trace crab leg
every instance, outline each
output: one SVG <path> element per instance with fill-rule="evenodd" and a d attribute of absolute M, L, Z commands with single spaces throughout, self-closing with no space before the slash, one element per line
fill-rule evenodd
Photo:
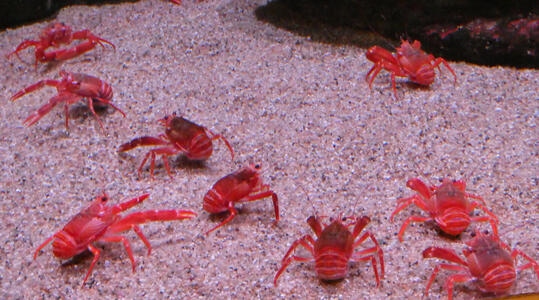
<path fill-rule="evenodd" d="M 449 65 L 446 60 L 442 58 L 439 58 L 435 59 L 434 67 L 439 67 L 439 66 L 442 62 L 446 68 L 451 72 L 454 77 L 454 84 L 458 83 L 457 82 L 457 77 L 455 73 L 451 67 Z"/>
<path fill-rule="evenodd" d="M 108 237 L 102 237 L 101 240 L 111 242 L 122 242 L 130 260 L 132 263 L 132 269 L 134 273 L 135 271 L 135 266 L 136 266 L 134 257 L 131 248 L 129 241 L 125 237 L 121 236 L 110 236 Z"/>
<path fill-rule="evenodd" d="M 257 194 L 251 195 L 239 201 L 238 202 L 238 203 L 255 201 L 261 199 L 271 196 L 274 208 L 277 223 L 279 220 L 279 213 L 278 198 L 276 194 L 272 191 L 269 190 L 269 186 L 267 185 L 263 185 L 260 190 L 266 190 L 267 188 L 267 191 L 261 192 Z"/>
<path fill-rule="evenodd" d="M 223 141 L 229 150 L 231 154 L 232 160 L 234 160 L 234 152 L 230 144 L 227 139 L 223 137 L 223 136 L 219 134 L 215 134 L 211 131 L 208 129 L 206 129 L 208 133 L 212 136 L 211 138 L 212 142 L 214 140 L 220 139 L 219 140 Z"/>
<path fill-rule="evenodd" d="M 434 270 L 427 284 L 425 292 L 426 296 L 428 296 L 428 292 L 436 276 L 441 269 L 456 271 L 461 271 L 468 272 L 465 266 L 461 266 L 442 263 L 437 265 Z M 454 282 L 466 282 L 472 280 L 471 276 L 465 273 L 463 274 L 456 274 L 449 277 L 446 282 L 446 289 L 448 292 L 448 299 L 450 300 L 452 299 L 452 295 Z"/>
<path fill-rule="evenodd" d="M 45 86 L 45 85 L 57 87 L 60 83 L 60 81 L 54 80 L 42 80 L 38 82 L 23 89 L 19 91 L 10 98 L 10 101 L 14 102 L 15 101 L 19 98 L 25 95 L 41 88 Z"/>
<path fill-rule="evenodd" d="M 147 160 L 151 157 L 150 166 L 150 172 L 153 179 L 154 172 L 155 162 L 156 155 L 161 155 L 162 158 L 164 162 L 167 172 L 172 179 L 172 174 L 168 162 L 167 157 L 175 154 L 178 153 L 178 149 L 171 147 L 163 147 L 165 148 L 161 148 L 153 149 L 148 152 L 143 160 L 140 165 L 138 172 L 138 174 L 139 178 L 143 167 Z"/>
<path fill-rule="evenodd" d="M 42 106 L 36 111 L 27 117 L 27 118 L 23 123 L 27 127 L 31 126 L 38 121 L 45 115 L 51 111 L 58 103 L 65 102 L 65 118 L 66 128 L 68 128 L 68 117 L 69 119 L 68 108 L 69 102 L 76 102 L 81 98 L 72 94 L 65 94 L 63 95 L 55 96 L 49 100 L 49 102 Z"/>
<path fill-rule="evenodd" d="M 517 249 L 514 249 L 511 254 L 511 258 L 512 257 L 514 261 L 518 255 L 519 255 L 528 261 L 528 263 L 519 267 L 518 266 L 518 271 L 521 271 L 525 269 L 533 267 L 534 270 L 538 279 L 539 279 L 539 266 L 537 262 L 533 259 L 521 251 Z M 507 246 L 508 249 L 509 247 L 504 243 L 501 244 Z"/>
<path fill-rule="evenodd" d="M 486 216 L 472 217 L 471 220 L 478 222 L 486 222 L 486 221 L 490 222 L 492 228 L 495 235 L 498 236 L 498 231 L 497 226 L 498 220 L 496 216 L 483 206 L 479 203 L 475 201 L 471 203 L 470 210 L 472 210 L 478 207 L 488 214 L 488 216 Z"/>
<path fill-rule="evenodd" d="M 381 278 L 384 278 L 385 270 L 383 255 L 383 252 L 379 245 L 379 243 L 371 232 L 365 232 L 361 238 L 353 244 L 353 248 L 357 247 L 361 244 L 368 238 L 372 239 L 371 240 L 375 245 L 375 247 L 370 248 L 366 250 L 365 254 L 372 250 L 374 252 L 375 249 L 378 254 L 378 255 L 381 267 Z M 363 255 L 362 251 L 360 252 L 356 252 L 355 254 L 359 255 Z M 376 273 L 378 285 L 379 285 L 379 281 L 377 273 L 377 271 L 375 271 Z"/>
<path fill-rule="evenodd" d="M 315 243 L 314 239 L 310 235 L 306 235 L 301 238 L 295 241 L 291 246 L 285 255 L 282 260 L 282 266 L 278 271 L 274 278 L 274 285 L 277 286 L 277 280 L 293 260 L 297 261 L 304 262 L 314 261 L 314 258 L 307 258 L 294 255 L 290 256 L 297 247 L 301 245 L 310 252 L 313 257 L 314 255 L 314 250 L 313 246 Z"/>
<path fill-rule="evenodd" d="M 36 250 L 34 254 L 34 260 L 36 259 L 39 252 L 41 250 L 46 246 L 53 240 L 58 236 L 56 235 L 60 232 L 58 232 L 51 236 L 39 246 Z"/>
<path fill-rule="evenodd" d="M 407 218 L 401 227 L 401 228 L 398 234 L 399 239 L 402 243 L 403 239 L 403 235 L 405 230 L 411 221 L 412 222 L 425 222 L 431 220 L 433 220 L 433 218 L 429 217 L 422 217 L 416 216 L 412 216 L 408 218 Z"/>
<path fill-rule="evenodd" d="M 231 200 L 228 204 L 228 208 L 230 215 L 222 222 L 216 226 L 206 232 L 206 235 L 208 235 L 212 232 L 216 230 L 229 222 L 237 215 L 237 211 L 234 206 L 234 204 Z"/>
<path fill-rule="evenodd" d="M 380 285 L 380 279 L 377 268 L 377 263 L 374 254 L 372 254 L 362 257 L 360 256 L 376 251 L 376 247 L 371 247 L 373 248 L 366 249 L 362 251 L 354 253 L 352 257 L 351 256 L 351 261 L 358 262 L 366 261 L 370 260 L 375 276 L 376 281 L 377 283 L 377 287 L 381 286 Z M 383 272 L 383 268 L 382 266 L 382 270 Z M 383 279 L 383 275 L 382 273 L 382 277 Z"/>
<path fill-rule="evenodd" d="M 93 268 L 95 264 L 98 260 L 100 256 L 101 251 L 90 244 L 88 244 L 88 249 L 94 256 L 94 257 L 91 264 L 89 269 L 83 281 L 82 286 L 84 286 L 84 285 L 93 269 Z"/>
<path fill-rule="evenodd" d="M 41 43 L 37 41 L 30 40 L 26 40 L 22 42 L 21 42 L 15 50 L 6 55 L 6 58 L 8 58 L 12 55 L 15 54 L 20 61 L 22 61 L 18 53 L 19 52 L 29 47 L 33 46 L 37 47 L 42 44 Z"/>
<path fill-rule="evenodd" d="M 116 106 L 109 100 L 103 98 L 97 97 L 93 97 L 93 98 L 105 103 L 109 105 L 122 114 L 125 119 L 126 115 L 121 109 L 120 109 Z"/>
<path fill-rule="evenodd" d="M 390 217 L 390 221 L 393 222 L 393 217 L 401 211 L 412 204 L 414 204 L 423 210 L 428 211 L 427 205 L 422 198 L 421 198 L 417 195 L 415 195 L 408 198 L 404 198 L 397 200 L 398 204 L 399 202 L 400 204 L 391 215 Z"/>

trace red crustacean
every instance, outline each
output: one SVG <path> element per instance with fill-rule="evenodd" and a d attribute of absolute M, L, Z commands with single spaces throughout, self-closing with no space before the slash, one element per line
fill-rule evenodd
<path fill-rule="evenodd" d="M 368 49 L 366 53 L 366 57 L 375 64 L 369 71 L 366 76 L 370 88 L 372 87 L 372 83 L 379 72 L 384 69 L 391 73 L 392 86 L 395 97 L 398 99 L 396 88 L 395 76 L 408 77 L 409 80 L 419 85 L 428 86 L 434 81 L 435 76 L 434 67 L 440 69 L 439 65 L 442 63 L 448 68 L 455 78 L 455 84 L 457 79 L 455 73 L 446 61 L 442 58 L 436 58 L 432 55 L 425 53 L 421 48 L 421 43 L 417 40 L 411 43 L 402 39 L 402 45 L 396 49 L 396 53 L 392 53 L 385 49 L 378 46 L 374 46 Z"/>
<path fill-rule="evenodd" d="M 205 233 L 208 234 L 229 222 L 237 215 L 237 211 L 233 204 L 240 203 L 254 201 L 271 196 L 273 202 L 276 218 L 275 222 L 279 222 L 279 215 L 278 198 L 275 192 L 273 192 L 267 184 L 263 184 L 262 180 L 257 171 L 262 167 L 253 164 L 245 167 L 218 180 L 207 193 L 203 200 L 203 209 L 210 213 L 219 213 L 229 211 L 230 215 L 222 222 L 210 230 Z"/>
<path fill-rule="evenodd" d="M 63 80 L 42 80 L 21 90 L 12 96 L 9 100 L 14 101 L 23 96 L 47 85 L 56 87 L 58 94 L 48 100 L 50 101 L 42 106 L 28 117 L 24 122 L 27 127 L 32 125 L 41 119 L 45 115 L 51 111 L 57 104 L 64 103 L 65 119 L 65 125 L 67 129 L 69 116 L 68 109 L 71 104 L 83 99 L 87 99 L 89 107 L 103 130 L 103 125 L 94 109 L 94 101 L 98 101 L 95 105 L 102 105 L 103 103 L 111 106 L 118 111 L 125 117 L 125 113 L 123 112 L 111 102 L 113 95 L 112 89 L 110 85 L 98 78 L 89 75 L 77 73 L 72 73 L 62 70 L 59 73 Z"/>
<path fill-rule="evenodd" d="M 213 152 L 213 146 L 212 141 L 219 139 L 223 141 L 231 152 L 232 160 L 234 159 L 234 153 L 232 148 L 227 140 L 219 134 L 215 134 L 205 127 L 196 124 L 182 117 L 178 117 L 174 114 L 166 116 L 159 121 L 165 128 L 165 134 L 161 134 L 157 137 L 147 136 L 136 138 L 129 142 L 121 145 L 118 152 L 125 152 L 140 146 L 166 146 L 151 150 L 147 153 L 140 166 L 138 171 L 139 177 L 146 161 L 151 157 L 150 170 L 152 178 L 154 174 L 154 168 L 156 155 L 161 155 L 168 173 L 172 177 L 167 157 L 182 152 L 189 160 L 202 161 L 207 160 Z"/>
<path fill-rule="evenodd" d="M 151 210 L 132 213 L 124 217 L 117 214 L 139 204 L 150 196 L 147 194 L 113 206 L 106 206 L 109 197 L 104 193 L 94 200 L 91 205 L 72 218 L 63 229 L 54 234 L 38 247 L 34 255 L 35 260 L 40 250 L 52 241 L 53 253 L 56 257 L 63 259 L 68 259 L 87 250 L 92 253 L 94 257 L 87 274 L 83 282 L 84 285 L 100 255 L 100 250 L 93 246 L 94 242 L 102 241 L 111 242 L 122 242 L 127 252 L 132 264 L 133 272 L 135 272 L 135 262 L 129 241 L 124 237 L 119 234 L 132 228 L 144 243 L 148 249 L 148 255 L 150 255 L 152 248 L 149 242 L 142 232 L 138 225 L 149 222 L 158 221 L 167 221 L 189 219 L 195 217 L 197 214 L 193 212 L 184 210 Z"/>
<path fill-rule="evenodd" d="M 489 235 L 476 231 L 474 238 L 466 243 L 469 247 L 463 251 L 466 261 L 459 257 L 455 251 L 449 249 L 434 247 L 429 247 L 423 251 L 423 258 L 438 258 L 459 264 L 457 265 L 442 263 L 436 266 L 430 278 L 426 287 L 426 293 L 428 297 L 428 291 L 440 269 L 455 271 L 460 272 L 447 278 L 445 286 L 448 293 L 448 300 L 452 299 L 453 287 L 454 283 L 467 282 L 476 282 L 480 291 L 488 293 L 501 294 L 507 293 L 512 286 L 516 279 L 516 273 L 529 268 L 533 268 L 539 280 L 539 267 L 536 261 L 518 249 L 511 250 L 509 246 L 500 240 L 496 234 Z M 515 268 L 516 257 L 520 255 L 529 262 L 519 267 Z"/>
<path fill-rule="evenodd" d="M 35 47 L 35 68 L 37 68 L 38 61 L 44 63 L 44 62 L 64 60 L 70 59 L 93 49 L 98 44 L 105 48 L 104 43 L 108 44 L 115 49 L 114 45 L 108 41 L 94 35 L 88 30 L 73 32 L 70 27 L 62 23 L 54 23 L 45 28 L 41 33 L 39 41 L 26 40 L 19 44 L 15 50 L 7 55 L 8 57 L 15 53 L 19 57 L 18 52 L 33 46 Z M 58 47 L 63 44 L 70 44 L 74 40 L 87 40 L 84 42 L 71 48 L 45 52 L 50 47 Z"/>
<path fill-rule="evenodd" d="M 416 205 L 421 209 L 429 213 L 430 217 L 411 216 L 403 224 L 398 234 L 399 239 L 402 243 L 402 237 L 406 228 L 410 222 L 422 222 L 434 220 L 441 230 L 450 235 L 456 236 L 464 231 L 472 221 L 477 222 L 484 222 L 489 221 L 495 234 L 497 234 L 497 227 L 498 219 L 486 207 L 475 201 L 470 202 L 467 198 L 471 198 L 479 200 L 485 204 L 484 200 L 480 197 L 466 192 L 466 183 L 460 180 L 452 181 L 445 178 L 440 186 L 428 186 L 418 178 L 414 178 L 407 181 L 407 187 L 417 192 L 414 196 L 398 199 L 398 206 L 391 215 L 391 221 L 393 221 L 393 217 L 402 210 L 412 204 Z M 480 208 L 489 216 L 481 216 L 471 217 L 470 214 L 476 208 Z"/>
<path fill-rule="evenodd" d="M 168 1 L 178 5 L 181 5 L 182 1 L 180 0 L 170 0 Z M 201 2 L 204 0 L 199 0 L 196 2 Z"/>
<path fill-rule="evenodd" d="M 380 283 L 380 278 L 384 278 L 384 267 L 383 252 L 373 234 L 367 231 L 359 237 L 366 225 L 370 222 L 370 218 L 366 216 L 354 218 L 355 217 L 349 217 L 332 220 L 329 225 L 323 224 L 320 217 L 311 216 L 306 220 L 318 239 L 316 240 L 309 234 L 305 235 L 293 243 L 285 255 L 282 260 L 282 265 L 275 276 L 273 285 L 277 286 L 277 280 L 292 261 L 308 262 L 315 261 L 315 270 L 319 279 L 327 281 L 341 280 L 345 277 L 348 271 L 348 262 L 371 261 L 377 284 L 378 287 Z M 292 255 L 295 249 L 301 245 L 311 253 L 312 258 L 302 257 L 296 255 Z M 354 250 L 363 243 L 369 237 L 375 246 L 359 251 Z M 380 277 L 377 269 L 376 254 L 378 254 L 381 272 Z M 352 220 L 348 224 L 344 223 L 348 220 Z M 353 226 L 352 232 L 348 229 Z"/>

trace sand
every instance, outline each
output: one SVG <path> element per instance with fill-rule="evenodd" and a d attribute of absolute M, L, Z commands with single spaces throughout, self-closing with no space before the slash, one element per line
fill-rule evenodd
<path fill-rule="evenodd" d="M 24 39 L 35 38 L 49 22 L 64 22 L 76 30 L 87 29 L 117 45 L 116 51 L 99 48 L 69 61 L 33 67 L 33 51 L 27 50 L 20 54 L 26 65 L 15 58 L 1 59 L 1 158 L 3 162 L 0 176 L 1 238 L 0 286 L 3 299 L 67 298 L 87 299 L 104 298 L 199 298 L 416 299 L 423 296 L 427 279 L 440 259 L 424 260 L 420 253 L 429 246 L 449 247 L 460 253 L 474 229 L 490 230 L 488 223 L 474 223 L 456 240 L 440 234 L 433 223 L 413 224 L 407 229 L 402 244 L 396 234 L 406 217 L 427 214 L 415 206 L 406 209 L 389 222 L 397 200 L 415 193 L 406 187 L 406 180 L 415 177 L 436 185 L 443 178 L 466 180 L 469 192 L 484 197 L 488 208 L 499 217 L 500 238 L 538 260 L 538 149 L 539 73 L 535 70 L 484 67 L 463 63 L 449 62 L 459 79 L 455 86 L 451 75 L 445 68 L 429 88 L 418 88 L 401 78 L 397 82 L 398 101 L 393 96 L 388 72 L 381 72 L 370 91 L 364 78 L 372 63 L 365 58 L 365 49 L 347 45 L 322 44 L 257 20 L 253 12 L 265 0 L 185 1 L 180 7 L 161 0 L 91 7 L 79 6 L 64 8 L 51 20 L 0 32 L 0 54 L 8 54 Z M 151 256 L 133 231 L 124 234 L 131 241 L 137 272 L 132 273 L 129 258 L 120 243 L 95 243 L 103 253 L 84 287 L 82 282 L 91 262 L 91 255 L 67 264 L 53 256 L 50 244 L 33 260 L 34 250 L 104 190 L 111 196 L 111 205 L 150 192 L 150 198 L 129 212 L 153 209 L 191 209 L 200 215 L 194 220 L 145 224 L 142 228 L 153 247 Z M 366 229 L 374 234 L 384 251 L 386 275 L 377 289 L 371 263 L 352 263 L 347 278 L 332 285 L 318 281 L 312 263 L 292 263 L 274 288 L 273 279 L 288 248 L 295 239 L 312 232 L 305 221 L 312 214 L 332 216 L 369 216 L 372 220 Z M 147 165 L 139 178 L 136 173 L 147 149 L 138 149 L 119 155 L 117 146 L 139 136 L 164 133 L 156 120 L 175 112 L 228 138 L 236 154 L 234 161 L 222 143 L 203 167 L 192 166 L 175 157 L 170 159 L 175 177 L 170 179 L 159 159 L 153 181 Z M 75 104 L 67 131 L 61 105 L 30 127 L 22 126 L 25 118 L 57 93 L 49 86 L 11 103 L 7 100 L 21 88 L 42 79 L 58 79 L 61 69 L 94 75 L 112 84 L 115 104 L 128 114 L 126 119 L 111 109 L 100 115 L 105 127 L 105 134 L 85 107 Z M 270 199 L 238 205 L 240 213 L 232 222 L 208 236 L 203 234 L 227 216 L 213 216 L 202 210 L 202 197 L 218 179 L 254 161 L 262 164 L 261 178 L 278 194 L 282 220 L 274 227 L 274 213 Z M 510 294 L 539 292 L 537 277 L 530 269 L 521 272 Z M 455 299 L 482 298 L 473 284 L 459 284 L 454 288 Z M 447 296 L 443 283 L 450 272 L 442 272 L 429 291 L 432 299 Z"/>

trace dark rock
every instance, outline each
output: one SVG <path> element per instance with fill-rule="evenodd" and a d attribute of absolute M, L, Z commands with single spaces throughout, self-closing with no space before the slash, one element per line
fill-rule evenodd
<path fill-rule="evenodd" d="M 106 3 L 135 2 L 137 0 L 2 0 L 0 3 L 0 29 L 18 26 L 27 23 L 45 19 L 53 16 L 63 7 L 70 5 L 82 4 L 87 5 L 100 5 Z"/>
<path fill-rule="evenodd" d="M 426 51 L 449 60 L 459 60 L 486 65 L 502 65 L 539 68 L 539 57 L 537 51 L 539 43 L 539 2 L 534 0 L 507 1 L 503 0 L 381 0 L 375 1 L 357 0 L 276 0 L 258 8 L 255 13 L 259 19 L 324 43 L 351 44 L 366 48 L 376 44 L 388 49 L 393 49 L 400 44 L 400 39 L 419 40 Z"/>

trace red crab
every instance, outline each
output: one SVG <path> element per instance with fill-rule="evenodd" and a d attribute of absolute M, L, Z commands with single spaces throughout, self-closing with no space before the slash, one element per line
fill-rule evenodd
<path fill-rule="evenodd" d="M 181 2 L 183 1 L 179 0 L 170 0 L 168 1 L 178 5 L 181 5 Z M 201 2 L 204 0 L 199 0 L 196 2 Z"/>
<path fill-rule="evenodd" d="M 421 48 L 420 42 L 416 40 L 411 45 L 408 41 L 402 40 L 402 45 L 398 48 L 396 53 L 392 53 L 385 49 L 375 45 L 367 50 L 366 58 L 375 63 L 366 76 L 370 89 L 374 79 L 383 68 L 391 73 L 392 86 L 395 97 L 398 99 L 396 89 L 395 76 L 408 77 L 410 81 L 423 86 L 429 86 L 434 80 L 435 76 L 434 67 L 440 69 L 439 65 L 442 63 L 448 68 L 455 78 L 455 84 L 457 79 L 455 73 L 446 61 L 442 58 L 436 58 L 432 55 L 425 53 Z M 368 78 L 372 74 L 371 79 Z"/>
<path fill-rule="evenodd" d="M 391 222 L 396 214 L 413 203 L 423 210 L 429 213 L 430 217 L 411 216 L 403 224 L 398 234 L 399 239 L 402 243 L 402 237 L 406 228 L 410 222 L 422 222 L 434 220 L 441 230 L 448 234 L 455 236 L 464 231 L 469 225 L 471 221 L 478 222 L 482 222 L 489 221 L 495 234 L 497 234 L 497 218 L 481 204 L 475 201 L 469 202 L 468 198 L 478 199 L 485 204 L 484 200 L 480 197 L 466 192 L 466 183 L 462 181 L 452 181 L 445 178 L 440 186 L 428 186 L 418 178 L 414 178 L 407 181 L 407 187 L 419 193 L 407 198 L 402 198 L 398 200 L 398 206 L 391 215 Z M 483 210 L 489 216 L 483 216 L 471 217 L 470 213 L 477 207 Z"/>
<path fill-rule="evenodd" d="M 511 250 L 509 246 L 501 241 L 497 235 L 489 235 L 476 231 L 476 236 L 470 241 L 466 243 L 470 248 L 462 250 L 466 260 L 461 259 L 453 250 L 435 247 L 429 247 L 423 251 L 423 258 L 437 258 L 450 261 L 458 264 L 458 265 L 443 263 L 436 266 L 426 287 L 426 295 L 438 272 L 442 269 L 460 272 L 447 278 L 445 287 L 448 292 L 448 299 L 452 300 L 452 292 L 454 283 L 467 282 L 473 281 L 477 283 L 479 289 L 483 292 L 488 292 L 496 294 L 503 294 L 509 291 L 516 279 L 516 272 L 533 267 L 539 280 L 539 267 L 536 261 L 518 249 Z M 529 262 L 515 269 L 516 256 L 521 256 Z"/>
<path fill-rule="evenodd" d="M 122 242 L 132 263 L 133 271 L 135 273 L 135 262 L 129 241 L 123 236 L 119 234 L 132 228 L 144 243 L 148 249 L 148 255 L 150 255 L 152 247 L 138 225 L 149 222 L 156 221 L 166 221 L 188 219 L 192 218 L 198 214 L 190 211 L 178 210 L 152 210 L 132 213 L 124 217 L 117 214 L 139 204 L 150 196 L 147 194 L 113 206 L 106 206 L 109 197 L 104 193 L 94 200 L 91 205 L 72 218 L 63 229 L 54 234 L 38 247 L 34 255 L 35 260 L 40 250 L 52 241 L 53 253 L 56 257 L 63 259 L 68 259 L 87 250 L 92 253 L 94 257 L 87 274 L 83 282 L 84 285 L 100 255 L 101 251 L 92 245 L 95 242 L 101 241 L 114 242 Z"/>
<path fill-rule="evenodd" d="M 213 151 L 213 146 L 212 141 L 219 139 L 223 141 L 231 152 L 232 160 L 234 159 L 234 153 L 232 148 L 227 140 L 219 134 L 215 134 L 205 127 L 196 124 L 182 117 L 176 117 L 176 114 L 171 114 L 158 121 L 165 127 L 165 134 L 161 134 L 157 137 L 145 136 L 133 139 L 133 140 L 120 146 L 119 152 L 125 152 L 140 146 L 165 146 L 150 150 L 146 155 L 141 164 L 138 171 L 139 177 L 146 161 L 151 157 L 150 170 L 153 179 L 155 160 L 156 155 L 161 155 L 168 173 L 171 178 L 172 176 L 168 162 L 166 157 L 182 152 L 187 158 L 197 161 L 203 161 L 208 159 L 211 155 Z"/>
<path fill-rule="evenodd" d="M 14 101 L 26 94 L 30 93 L 47 85 L 56 87 L 59 94 L 49 99 L 49 102 L 30 115 L 24 122 L 27 127 L 32 125 L 41 119 L 45 115 L 51 111 L 57 104 L 64 102 L 65 120 L 65 125 L 68 129 L 68 120 L 69 116 L 68 111 L 69 105 L 86 98 L 90 109 L 103 130 L 103 125 L 95 111 L 94 106 L 94 100 L 99 101 L 95 104 L 108 104 L 121 113 L 125 118 L 125 113 L 123 112 L 111 102 L 113 95 L 112 89 L 109 84 L 95 77 L 89 75 L 77 73 L 72 73 L 62 70 L 59 73 L 63 80 L 42 80 L 21 90 L 11 97 L 10 100 Z"/>
<path fill-rule="evenodd" d="M 292 261 L 298 261 L 302 262 L 315 261 L 315 270 L 319 279 L 327 281 L 340 280 L 346 276 L 348 269 L 348 262 L 371 261 L 377 284 L 378 287 L 380 283 L 375 253 L 378 257 L 381 267 L 381 277 L 384 278 L 384 263 L 382 250 L 373 234 L 367 231 L 359 237 L 362 231 L 370 221 L 370 218 L 366 216 L 354 218 L 354 217 L 339 218 L 331 221 L 330 225 L 322 224 L 320 217 L 311 216 L 306 220 L 318 239 L 316 240 L 310 235 L 305 235 L 293 243 L 282 260 L 282 265 L 275 276 L 273 285 L 277 286 L 277 280 Z M 292 255 L 295 249 L 301 245 L 311 253 L 312 258 L 303 257 Z M 358 251 L 354 249 L 363 244 L 368 237 L 373 241 L 375 246 Z M 342 224 L 347 220 L 353 220 L 347 224 Z M 352 232 L 348 229 L 353 226 Z"/>
<path fill-rule="evenodd" d="M 87 52 L 94 48 L 98 44 L 104 48 L 104 43 L 108 44 L 115 49 L 114 45 L 108 41 L 94 35 L 88 30 L 84 30 L 76 32 L 72 32 L 72 30 L 69 26 L 62 23 L 54 23 L 45 28 L 40 35 L 40 41 L 26 40 L 19 44 L 15 50 L 6 56 L 8 57 L 15 53 L 20 60 L 18 52 L 32 46 L 35 46 L 35 68 L 37 69 L 38 62 L 43 62 L 66 60 L 77 56 Z M 71 48 L 46 52 L 44 51 L 50 47 L 58 47 L 63 44 L 70 44 L 74 40 L 88 40 L 80 44 Z"/>
<path fill-rule="evenodd" d="M 279 217 L 278 196 L 271 190 L 269 186 L 263 183 L 258 173 L 261 165 L 250 165 L 241 169 L 222 178 L 214 184 L 212 188 L 208 191 L 203 200 L 203 209 L 210 213 L 219 213 L 229 211 L 230 215 L 222 222 L 207 232 L 208 234 L 224 225 L 233 219 L 237 215 L 237 211 L 234 206 L 235 203 L 240 203 L 254 201 L 271 196 L 273 201 L 276 219 L 275 223 L 279 221 Z"/>

